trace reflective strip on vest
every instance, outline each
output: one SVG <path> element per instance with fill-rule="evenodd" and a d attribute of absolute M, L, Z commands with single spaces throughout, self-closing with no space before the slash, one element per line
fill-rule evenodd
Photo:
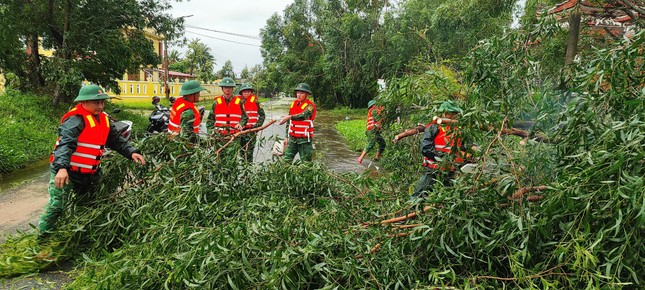
<path fill-rule="evenodd" d="M 104 148 L 104 146 L 97 145 L 86 143 L 79 142 L 78 141 L 77 146 L 87 147 L 88 148 L 95 149 L 99 149 L 99 150 Z"/>
<path fill-rule="evenodd" d="M 101 156 L 99 156 L 88 154 L 76 152 L 71 155 L 87 158 L 92 159 L 93 159 L 97 160 L 101 158 Z"/>
<path fill-rule="evenodd" d="M 97 166 L 92 166 L 75 162 L 70 162 L 70 165 L 73 166 L 77 167 L 82 168 L 93 170 L 97 168 Z"/>

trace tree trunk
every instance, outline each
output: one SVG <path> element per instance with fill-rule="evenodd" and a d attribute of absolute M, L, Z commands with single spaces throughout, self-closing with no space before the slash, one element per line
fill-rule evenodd
<path fill-rule="evenodd" d="M 569 22 L 569 33 L 567 43 L 567 48 L 565 60 L 565 65 L 572 64 L 576 54 L 577 54 L 577 47 L 579 39 L 580 28 L 581 20 L 581 13 L 578 9 L 571 14 Z"/>
<path fill-rule="evenodd" d="M 26 39 L 27 51 L 27 58 L 28 66 L 29 74 L 28 72 L 30 86 L 34 88 L 41 88 L 44 84 L 44 80 L 41 73 L 40 66 L 41 61 L 39 55 L 39 40 L 38 35 L 30 33 L 28 34 Z"/>

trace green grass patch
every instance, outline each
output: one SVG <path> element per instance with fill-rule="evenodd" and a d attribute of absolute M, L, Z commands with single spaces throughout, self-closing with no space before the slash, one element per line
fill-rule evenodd
<path fill-rule="evenodd" d="M 366 120 L 351 120 L 347 121 L 343 121 L 336 123 L 335 128 L 346 140 L 347 145 L 353 150 L 358 152 L 362 151 L 365 147 L 367 142 L 367 138 L 365 134 Z"/>
<path fill-rule="evenodd" d="M 0 175 L 26 166 L 47 157 L 52 150 L 56 137 L 56 132 L 61 116 L 69 109 L 69 105 L 52 106 L 51 97 L 31 94 L 23 94 L 13 90 L 9 90 L 0 96 L 0 143 Z"/>
<path fill-rule="evenodd" d="M 366 119 L 367 113 L 367 109 L 353 109 L 346 107 L 339 107 L 341 108 L 336 108 L 332 110 L 325 110 L 325 114 L 335 117 L 348 117 L 351 119 Z"/>

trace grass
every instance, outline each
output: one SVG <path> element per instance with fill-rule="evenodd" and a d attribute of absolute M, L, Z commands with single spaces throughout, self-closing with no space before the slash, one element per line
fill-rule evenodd
<path fill-rule="evenodd" d="M 0 143 L 0 174 L 16 170 L 46 158 L 50 153 L 56 138 L 56 131 L 61 117 L 68 109 L 69 105 L 52 106 L 50 97 L 30 94 L 22 94 L 12 90 L 9 90 L 0 96 Z"/>
<path fill-rule="evenodd" d="M 362 151 L 365 147 L 367 142 L 367 138 L 365 134 L 366 120 L 351 120 L 349 121 L 343 121 L 339 122 L 334 126 L 338 131 L 346 140 L 346 142 L 351 149 L 358 152 Z"/>

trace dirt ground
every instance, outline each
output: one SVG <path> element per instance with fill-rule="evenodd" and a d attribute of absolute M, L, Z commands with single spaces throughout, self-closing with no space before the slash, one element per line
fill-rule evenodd
<path fill-rule="evenodd" d="M 39 217 L 48 201 L 47 185 L 49 180 L 49 171 L 45 170 L 33 175 L 31 179 L 25 181 L 20 184 L 0 191 L 0 243 L 3 242 L 7 235 L 15 234 L 19 231 L 36 231 L 31 228 L 30 224 L 37 225 Z M 27 275 L 19 277 L 7 279 L 0 279 L 0 289 L 60 289 L 71 280 L 69 273 L 73 266 L 69 263 L 66 263 L 46 272 Z"/>
<path fill-rule="evenodd" d="M 47 184 L 49 180 L 49 172 L 45 171 L 40 173 L 33 178 L 15 187 L 0 191 L 0 240 L 4 240 L 1 236 L 16 233 L 16 230 L 25 231 L 32 230 L 29 224 L 37 225 L 39 216 L 48 201 Z"/>

